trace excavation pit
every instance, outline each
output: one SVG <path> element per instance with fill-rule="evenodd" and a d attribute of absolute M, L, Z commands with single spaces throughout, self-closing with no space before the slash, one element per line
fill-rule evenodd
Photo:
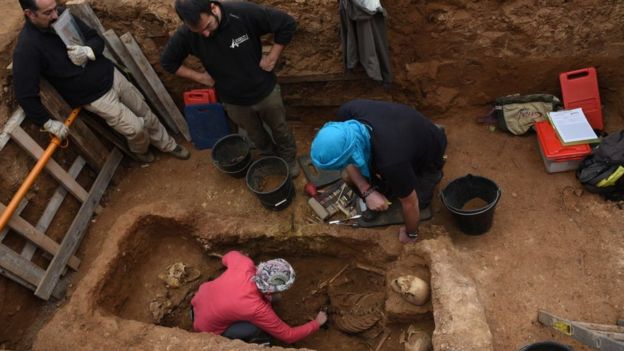
<path fill-rule="evenodd" d="M 231 250 L 239 250 L 250 256 L 256 263 L 278 257 L 286 259 L 297 271 L 297 279 L 293 287 L 284 293 L 280 302 L 274 304 L 275 311 L 290 326 L 300 325 L 314 318 L 322 306 L 329 306 L 329 320 L 327 327 L 294 345 L 288 345 L 275 341 L 274 345 L 322 350 L 369 350 L 385 339 L 383 350 L 404 350 L 399 338 L 411 324 L 431 335 L 434 327 L 431 303 L 419 306 L 409 304 L 390 288 L 388 280 L 402 271 L 384 255 L 369 257 L 361 253 L 366 247 L 368 252 L 383 252 L 374 242 L 359 242 L 353 239 L 321 236 L 310 238 L 282 238 L 266 236 L 238 238 L 224 235 L 206 244 L 206 239 L 199 236 L 196 228 L 174 219 L 155 216 L 145 216 L 137 219 L 130 232 L 119 246 L 120 255 L 115 259 L 103 284 L 98 304 L 104 312 L 122 319 L 193 331 L 189 310 L 191 299 L 202 282 L 216 278 L 224 269 L 218 256 Z M 421 266 L 411 272 L 429 280 L 428 270 Z"/>

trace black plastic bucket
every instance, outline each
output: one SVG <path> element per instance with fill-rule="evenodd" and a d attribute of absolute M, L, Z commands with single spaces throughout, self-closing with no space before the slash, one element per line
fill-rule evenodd
<path fill-rule="evenodd" d="M 248 188 L 257 195 L 263 205 L 269 209 L 277 211 L 286 208 L 291 202 L 294 195 L 294 187 L 286 161 L 279 157 L 273 156 L 264 157 L 252 163 L 247 172 L 246 181 Z"/>
<path fill-rule="evenodd" d="M 527 345 L 520 349 L 519 351 L 573 351 L 573 349 L 566 345 L 551 341 L 543 341 L 545 342 L 540 342 Z"/>
<path fill-rule="evenodd" d="M 230 134 L 223 137 L 216 142 L 212 149 L 212 157 L 213 163 L 217 169 L 236 178 L 240 178 L 244 177 L 252 161 L 249 142 L 246 138 L 238 134 Z"/>
<path fill-rule="evenodd" d="M 492 225 L 495 208 L 501 196 L 501 191 L 497 184 L 488 178 L 470 174 L 456 179 L 450 182 L 441 192 L 441 199 L 446 208 L 452 213 L 459 228 L 465 233 L 469 235 L 479 235 L 488 231 Z M 475 208 L 464 208 L 468 202 L 474 199 L 478 199 L 482 200 L 483 206 Z"/>

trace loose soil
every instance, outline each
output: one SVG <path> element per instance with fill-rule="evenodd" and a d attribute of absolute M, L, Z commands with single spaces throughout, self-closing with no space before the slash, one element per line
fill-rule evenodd
<path fill-rule="evenodd" d="M 285 177 L 282 175 L 283 176 L 277 175 L 269 175 L 262 177 L 262 178 L 259 182 L 258 186 L 258 190 L 261 192 L 270 192 L 275 190 L 285 181 Z"/>
<path fill-rule="evenodd" d="M 467 202 L 460 208 L 463 210 L 475 210 L 483 208 L 489 204 L 486 200 L 485 200 L 481 198 L 477 197 L 472 199 L 471 199 Z"/>
<path fill-rule="evenodd" d="M 399 0 L 386 3 L 392 63 L 396 81 L 389 89 L 368 80 L 283 84 L 283 95 L 300 154 L 306 153 L 317 129 L 335 114 L 337 105 L 359 96 L 409 103 L 446 128 L 449 140 L 448 160 L 441 186 L 468 173 L 482 175 L 497 182 L 502 191 L 490 232 L 480 236 L 466 236 L 455 225 L 452 217 L 436 198 L 433 221 L 423 224 L 423 239 L 429 239 L 431 225 L 443 226 L 456 253 L 457 263 L 473 281 L 491 332 L 494 350 L 515 350 L 530 342 L 552 339 L 572 345 L 576 351 L 590 349 L 537 323 L 538 308 L 566 317 L 596 323 L 611 324 L 623 317 L 624 299 L 624 241 L 622 237 L 622 206 L 583 191 L 572 172 L 550 174 L 545 171 L 534 134 L 516 137 L 475 123 L 475 118 L 486 114 L 494 97 L 512 93 L 559 92 L 558 73 L 589 66 L 597 66 L 607 132 L 624 129 L 621 58 L 624 54 L 624 5 L 618 2 L 568 1 L 549 2 L 529 0 L 463 2 L 444 0 L 434 2 Z M 4 278 L 0 278 L 0 347 L 29 350 L 37 333 L 50 315 L 55 317 L 51 331 L 39 337 L 39 350 L 48 343 L 58 345 L 89 330 L 107 330 L 101 337 L 126 341 L 129 348 L 135 340 L 162 342 L 163 335 L 175 334 L 169 342 L 189 337 L 178 329 L 149 329 L 138 323 L 122 324 L 129 328 L 115 331 L 114 324 L 128 320 L 153 321 L 153 313 L 144 305 L 157 295 L 134 301 L 130 292 L 165 292 L 157 277 L 170 264 L 181 261 L 202 271 L 201 281 L 218 271 L 218 260 L 205 256 L 206 248 L 198 249 L 191 239 L 163 237 L 153 243 L 156 254 L 145 259 L 153 264 L 146 276 L 129 279 L 127 273 L 104 278 L 91 270 L 109 239 L 109 230 L 120 217 L 137 207 L 167 201 L 190 213 L 213 213 L 213 220 L 226 223 L 219 239 L 234 237 L 231 248 L 250 247 L 237 242 L 241 227 L 252 227 L 255 232 L 291 234 L 308 227 L 306 239 L 314 241 L 314 234 L 329 230 L 322 226 L 307 225 L 304 218 L 312 214 L 302 190 L 305 183 L 303 174 L 294 181 L 298 193 L 290 207 L 280 212 L 267 211 L 241 181 L 215 170 L 208 150 L 193 150 L 191 160 L 181 161 L 161 154 L 157 162 L 144 168 L 126 160 L 102 203 L 106 209 L 93 221 L 77 255 L 84 260 L 79 272 L 73 274 L 69 296 L 73 304 L 89 304 L 92 298 L 80 292 L 76 286 L 118 280 L 119 291 L 107 291 L 108 312 L 120 319 L 100 319 L 98 309 L 87 305 L 89 326 L 75 326 L 77 308 L 64 309 L 64 302 L 46 304 L 33 297 L 31 292 Z M 279 75 L 342 73 L 336 1 L 270 1 L 263 2 L 289 11 L 299 22 L 298 34 L 284 53 Z M 178 22 L 169 1 L 125 0 L 103 0 L 92 3 L 105 25 L 120 34 L 131 31 L 178 103 L 183 91 L 198 87 L 163 72 L 158 63 L 159 51 Z M 12 142 L 0 154 L 1 173 L 0 194 L 5 204 L 33 164 Z M 384 248 L 397 246 L 397 226 L 374 229 L 330 228 L 336 237 L 363 236 L 376 244 L 360 248 L 358 254 L 367 257 Z M 17 2 L 0 0 L 6 20 L 0 23 L 0 67 L 6 67 L 22 20 Z M 15 108 L 10 73 L 1 69 L 0 122 L 4 122 Z M 79 206 L 69 199 L 53 225 L 58 240 Z M 34 208 L 42 209 L 56 183 L 43 180 L 32 198 Z M 161 319 L 162 325 L 188 328 L 183 307 Z M 197 281 L 181 290 L 168 293 L 184 307 Z M 305 317 L 285 307 L 275 306 L 290 321 Z M 335 338 L 353 348 L 361 346 L 331 329 L 320 334 L 336 333 Z M 331 254 L 323 273 L 332 274 L 340 263 Z M 313 264 L 294 254 L 286 255 L 304 269 Z M 135 264 L 126 269 L 149 269 L 138 255 Z M 389 258 L 375 258 L 368 263 L 390 265 Z M 66 166 L 72 155 L 58 154 L 59 162 Z M 38 129 L 25 124 L 30 135 L 38 135 Z M 94 174 L 86 174 L 83 183 L 88 186 Z M 202 340 L 205 348 L 221 342 Z M 168 262 L 155 262 L 156 257 L 172 257 Z M 28 220 L 37 220 L 37 210 L 32 210 Z M 389 345 L 394 345 L 398 335 L 392 334 Z M 85 347 L 91 340 L 85 338 L 79 343 Z M 17 249 L 24 243 L 9 241 Z M 258 250 L 253 258 L 262 258 Z"/>

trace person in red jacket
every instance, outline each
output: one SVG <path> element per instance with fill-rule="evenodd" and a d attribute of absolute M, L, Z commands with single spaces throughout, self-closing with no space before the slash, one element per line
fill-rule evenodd
<path fill-rule="evenodd" d="M 191 301 L 194 320 L 193 326 L 196 331 L 203 332 L 210 332 L 234 339 L 240 339 L 244 341 L 269 344 L 269 335 L 281 341 L 288 343 L 294 343 L 316 332 L 327 320 L 326 312 L 320 311 L 314 320 L 299 326 L 291 327 L 279 318 L 271 306 L 272 295 L 282 292 L 291 287 L 295 279 L 295 272 L 288 262 L 280 258 L 260 263 L 257 267 L 250 258 L 237 251 L 231 251 L 223 256 L 222 262 L 227 268 L 225 272 L 214 280 L 203 283 Z"/>

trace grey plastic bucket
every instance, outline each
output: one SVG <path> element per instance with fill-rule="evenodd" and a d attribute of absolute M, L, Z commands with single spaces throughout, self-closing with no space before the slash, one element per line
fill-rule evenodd
<path fill-rule="evenodd" d="M 277 211 L 285 208 L 290 204 L 295 193 L 294 187 L 287 163 L 282 158 L 273 156 L 264 157 L 252 163 L 247 172 L 246 181 L 248 187 L 259 199 L 262 204 L 267 208 Z"/>
<path fill-rule="evenodd" d="M 218 170 L 231 176 L 236 178 L 240 178 L 244 177 L 252 161 L 249 142 L 246 138 L 238 134 L 230 134 L 223 137 L 216 142 L 212 149 L 212 157 L 213 163 Z"/>
<path fill-rule="evenodd" d="M 544 342 L 533 343 L 525 346 L 518 351 L 573 351 L 573 349 L 566 345 L 552 341 L 542 341 Z"/>
<path fill-rule="evenodd" d="M 441 192 L 441 199 L 446 208 L 451 212 L 458 226 L 465 234 L 472 235 L 479 235 L 488 231 L 492 226 L 495 208 L 501 196 L 501 191 L 497 184 L 488 178 L 468 174 L 468 175 L 455 179 L 448 184 Z M 480 198 L 487 204 L 482 207 L 473 209 L 464 209 L 464 207 L 471 199 Z"/>

